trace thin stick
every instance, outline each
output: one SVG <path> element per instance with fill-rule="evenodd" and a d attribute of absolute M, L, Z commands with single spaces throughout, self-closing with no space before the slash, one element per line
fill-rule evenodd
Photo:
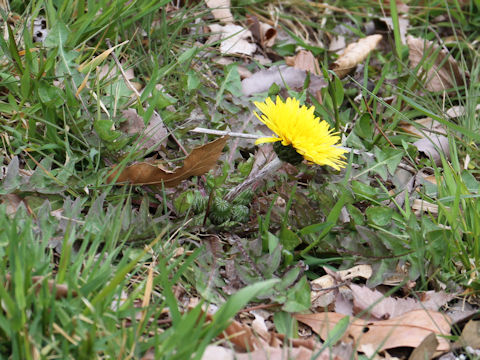
<path fill-rule="evenodd" d="M 225 200 L 229 201 L 233 200 L 236 196 L 248 188 L 249 188 L 255 183 L 260 180 L 264 178 L 268 175 L 276 171 L 282 166 L 283 162 L 276 156 L 273 160 L 264 167 L 256 174 L 253 176 L 248 178 L 240 184 L 235 187 L 229 192 L 225 198 Z"/>
<path fill-rule="evenodd" d="M 232 132 L 217 130 L 216 130 L 197 127 L 189 131 L 199 133 L 223 136 L 228 135 L 232 137 L 246 138 L 249 139 L 258 139 L 263 137 L 265 136 L 260 135 Z"/>

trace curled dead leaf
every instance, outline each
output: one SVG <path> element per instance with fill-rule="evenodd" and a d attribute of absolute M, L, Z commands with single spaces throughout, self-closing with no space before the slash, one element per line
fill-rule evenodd
<path fill-rule="evenodd" d="M 377 34 L 371 35 L 361 39 L 354 43 L 348 45 L 343 53 L 330 67 L 338 76 L 339 78 L 343 78 L 349 73 L 360 63 L 365 60 L 369 53 L 376 48 L 378 44 L 382 39 L 382 35 Z"/>
<path fill-rule="evenodd" d="M 259 21 L 255 15 L 247 14 L 247 21 L 248 27 L 256 41 L 263 49 L 273 46 L 277 35 L 276 29 L 272 26 L 268 24 Z"/>
<path fill-rule="evenodd" d="M 275 28 L 268 24 L 261 22 L 260 24 L 261 44 L 263 48 L 271 47 L 274 45 L 277 34 L 277 30 Z"/>
<path fill-rule="evenodd" d="M 172 171 L 165 170 L 155 164 L 143 162 L 137 163 L 127 167 L 119 174 L 115 167 L 107 179 L 107 182 L 110 183 L 116 179 L 117 183 L 128 182 L 135 185 L 154 185 L 161 186 L 163 182 L 165 187 L 173 187 L 177 185 L 182 181 L 192 176 L 200 176 L 207 172 L 216 165 L 217 161 L 220 156 L 229 136 L 225 136 L 216 140 L 196 148 L 186 157 L 183 166 L 177 168 Z"/>

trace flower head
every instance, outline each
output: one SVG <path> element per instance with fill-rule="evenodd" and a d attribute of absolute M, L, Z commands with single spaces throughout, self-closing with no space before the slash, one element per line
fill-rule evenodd
<path fill-rule="evenodd" d="M 276 104 L 268 97 L 264 103 L 257 102 L 253 103 L 264 113 L 261 116 L 254 112 L 258 119 L 270 128 L 277 135 L 270 137 L 264 137 L 257 140 L 256 144 L 271 142 L 279 142 L 286 147 L 291 147 L 306 160 L 321 165 L 328 165 L 338 170 L 346 165 L 344 161 L 346 150 L 338 146 L 340 137 L 333 133 L 326 121 L 320 119 L 314 115 L 314 107 L 307 108 L 305 105 L 301 106 L 298 100 L 293 98 L 287 98 L 284 103 L 277 95 Z"/>

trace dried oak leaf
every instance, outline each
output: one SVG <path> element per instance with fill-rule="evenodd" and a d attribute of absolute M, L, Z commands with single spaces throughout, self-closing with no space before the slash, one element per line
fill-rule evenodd
<path fill-rule="evenodd" d="M 301 50 L 294 56 L 285 58 L 286 65 L 292 66 L 297 69 L 304 70 L 309 72 L 315 75 L 321 75 L 321 73 L 318 61 L 315 57 L 310 51 L 305 50 Z"/>
<path fill-rule="evenodd" d="M 460 337 L 457 342 L 459 345 L 464 347 L 469 346 L 473 348 L 480 348 L 480 321 L 476 320 L 470 320 L 465 326 Z"/>
<path fill-rule="evenodd" d="M 172 171 L 165 170 L 154 164 L 143 162 L 137 163 L 127 167 L 118 175 L 118 170 L 114 170 L 108 178 L 106 182 L 110 183 L 116 179 L 117 183 L 126 182 L 136 185 L 156 185 L 161 186 L 163 182 L 165 187 L 173 187 L 177 185 L 182 181 L 192 176 L 197 176 L 202 175 L 207 172 L 216 165 L 217 161 L 220 156 L 229 136 L 225 136 L 216 140 L 194 149 L 185 159 L 183 166 L 177 168 Z"/>
<path fill-rule="evenodd" d="M 335 62 L 330 65 L 330 69 L 334 71 L 338 76 L 339 78 L 343 78 L 349 73 L 360 63 L 365 60 L 369 53 L 376 48 L 378 44 L 382 39 L 382 35 L 376 34 L 375 35 L 371 35 L 361 39 L 354 43 L 348 45 L 343 53 Z"/>
<path fill-rule="evenodd" d="M 383 319 L 394 318 L 411 311 L 423 309 L 435 311 L 452 299 L 453 295 L 440 291 L 441 292 L 430 291 L 423 294 L 421 301 L 413 298 L 401 298 L 387 297 L 378 290 L 368 288 L 367 286 L 362 286 L 354 284 L 350 284 L 350 289 L 352 290 L 354 306 L 357 312 L 364 311 L 368 311 L 368 314 L 377 319 Z"/>
<path fill-rule="evenodd" d="M 374 348 L 377 352 L 398 347 L 418 347 L 426 337 L 432 333 L 443 336 L 436 336 L 439 343 L 436 351 L 448 351 L 450 347 L 449 343 L 444 336 L 450 334 L 450 320 L 447 315 L 434 311 L 420 310 L 416 310 L 404 314 L 398 317 L 386 320 L 374 321 L 368 321 L 360 319 L 351 319 L 349 326 L 344 334 L 344 338 L 353 339 L 358 349 L 367 348 Z M 332 329 L 345 315 L 332 312 L 324 312 L 326 313 L 308 314 L 296 314 L 295 318 L 299 321 L 311 327 L 313 331 L 325 340 Z"/>
<path fill-rule="evenodd" d="M 420 63 L 420 67 L 418 68 L 419 76 L 425 73 L 425 86 L 428 91 L 441 91 L 461 85 L 464 85 L 464 78 L 469 76 L 462 71 L 454 58 L 445 50 L 440 48 L 432 42 L 420 38 L 416 38 L 412 36 L 407 36 L 407 44 L 409 48 L 409 54 L 410 68 L 415 69 Z"/>

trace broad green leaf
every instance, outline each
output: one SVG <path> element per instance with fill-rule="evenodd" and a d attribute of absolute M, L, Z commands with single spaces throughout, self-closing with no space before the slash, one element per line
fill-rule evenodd
<path fill-rule="evenodd" d="M 94 128 L 95 130 L 102 140 L 109 142 L 111 142 L 118 138 L 122 134 L 119 132 L 114 130 L 114 124 L 112 120 L 102 119 L 100 120 L 96 120 L 94 123 Z"/>
<path fill-rule="evenodd" d="M 70 31 L 64 23 L 57 19 L 54 25 L 50 30 L 44 41 L 44 46 L 52 48 L 53 47 L 58 47 L 63 48 L 65 44 L 70 33 Z"/>
<path fill-rule="evenodd" d="M 194 71 L 190 69 L 187 73 L 187 89 L 190 91 L 197 89 L 201 83 L 200 79 L 197 73 Z"/>
<path fill-rule="evenodd" d="M 280 238 L 280 242 L 286 250 L 292 250 L 302 242 L 301 240 L 296 233 L 291 230 L 285 225 L 283 225 L 280 231 L 279 238 Z"/>
<path fill-rule="evenodd" d="M 400 150 L 390 149 L 382 150 L 375 146 L 374 152 L 376 159 L 374 160 L 372 159 L 368 160 L 369 167 L 361 171 L 354 176 L 353 179 L 359 178 L 369 172 L 374 172 L 379 174 L 382 178 L 382 179 L 386 180 L 388 175 L 387 169 L 392 175 L 402 158 L 404 152 Z"/>
<path fill-rule="evenodd" d="M 187 50 L 180 55 L 178 59 L 178 63 L 181 64 L 191 60 L 195 55 L 197 50 L 197 47 L 191 47 L 191 48 Z"/>
<path fill-rule="evenodd" d="M 222 101 L 225 90 L 233 94 L 241 94 L 241 81 L 236 64 L 233 64 L 226 67 L 226 71 L 225 78 L 220 87 L 217 93 L 216 98 L 216 104 L 218 105 Z"/>
<path fill-rule="evenodd" d="M 356 207 L 351 204 L 347 204 L 347 209 L 350 216 L 356 225 L 363 225 L 364 223 L 364 216 L 362 212 Z"/>
<path fill-rule="evenodd" d="M 305 311 L 309 309 L 311 305 L 310 286 L 305 276 L 303 276 L 294 286 L 287 291 L 287 300 L 282 308 L 285 312 L 300 312 Z"/>
<path fill-rule="evenodd" d="M 287 338 L 293 338 L 298 337 L 297 333 L 298 329 L 298 324 L 296 320 L 292 317 L 290 313 L 282 311 L 274 312 L 274 316 L 273 318 L 276 329 L 278 333 L 286 335 Z"/>
<path fill-rule="evenodd" d="M 366 210 L 366 214 L 369 221 L 378 226 L 384 227 L 391 223 L 393 213 L 393 209 L 390 208 L 386 206 L 371 206 Z"/>

